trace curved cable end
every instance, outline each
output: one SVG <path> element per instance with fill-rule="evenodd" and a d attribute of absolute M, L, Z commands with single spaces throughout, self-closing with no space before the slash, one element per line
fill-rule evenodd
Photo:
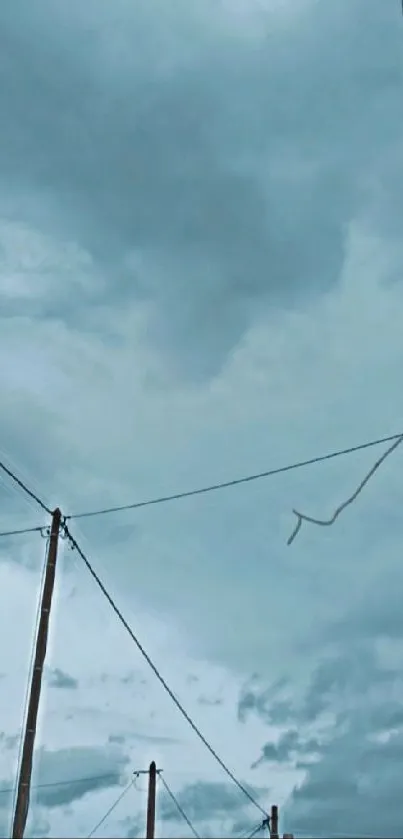
<path fill-rule="evenodd" d="M 297 535 L 302 525 L 302 518 L 301 514 L 297 511 L 293 510 L 294 515 L 296 516 L 298 520 L 296 525 L 291 535 L 287 541 L 287 545 L 289 546 L 293 542 Z"/>

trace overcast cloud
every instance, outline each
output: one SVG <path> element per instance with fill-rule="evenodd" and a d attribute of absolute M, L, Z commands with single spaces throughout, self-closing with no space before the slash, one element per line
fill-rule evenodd
<path fill-rule="evenodd" d="M 0 7 L 0 457 L 52 507 L 59 505 L 65 514 L 159 496 L 256 472 L 402 431 L 403 217 L 403 22 L 399 0 L 204 0 L 55 2 L 51 0 L 3 0 Z M 353 491 L 383 450 L 376 448 L 274 478 L 164 505 L 71 523 L 71 529 L 164 676 L 219 753 L 265 807 L 280 805 L 281 827 L 302 836 L 401 835 L 402 682 L 401 449 L 392 454 L 353 505 L 328 529 L 305 523 L 291 547 L 285 545 L 295 523 L 292 508 L 325 518 Z M 62 544 L 37 744 L 30 835 L 87 835 L 128 782 L 131 773 L 155 760 L 202 835 L 236 836 L 253 829 L 261 815 L 234 789 L 168 700 L 75 555 Z M 0 539 L 0 667 L 1 679 L 0 834 L 8 830 L 30 651 L 45 542 L 35 535 Z M 142 775 L 96 835 L 136 836 L 144 834 L 145 780 Z M 47 523 L 45 517 L 0 475 L 1 531 Z M 189 835 L 158 790 L 158 836 Z"/>

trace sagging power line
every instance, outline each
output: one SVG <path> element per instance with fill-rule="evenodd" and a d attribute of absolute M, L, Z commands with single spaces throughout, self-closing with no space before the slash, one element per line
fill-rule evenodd
<path fill-rule="evenodd" d="M 63 521 L 101 516 L 118 512 L 128 511 L 166 503 L 212 492 L 275 476 L 284 473 L 357 452 L 388 442 L 394 441 L 391 451 L 398 446 L 403 438 L 403 431 L 401 433 L 388 436 L 311 458 L 261 472 L 187 491 L 179 492 L 132 503 L 72 514 L 64 516 Z M 288 541 L 288 545 L 294 540 L 301 526 L 303 520 L 318 524 L 327 525 L 333 523 L 343 509 L 355 499 L 358 492 L 338 509 L 330 521 L 325 521 L 311 518 L 293 510 L 298 519 L 295 530 Z M 16 483 L 50 515 L 52 514 L 37 495 L 30 490 L 13 472 L 0 462 L 0 466 Z M 11 530 L 0 533 L 0 537 L 16 535 L 33 532 L 42 532 L 46 531 L 46 526 L 39 526 L 34 528 L 24 528 L 20 530 Z M 373 473 L 366 478 L 365 483 Z M 381 460 L 381 463 L 385 458 L 386 454 Z M 376 463 L 375 468 L 379 468 Z"/>
<path fill-rule="evenodd" d="M 138 509 L 144 507 L 158 505 L 236 486 L 270 477 L 346 455 L 398 439 L 403 437 L 403 432 L 354 446 L 302 461 L 295 462 L 291 464 L 238 478 L 188 491 L 178 492 L 168 495 L 137 502 L 90 511 L 66 515 L 65 521 L 74 519 L 95 517 L 120 512 Z"/>
<path fill-rule="evenodd" d="M 111 772 L 93 776 L 74 778 L 46 783 L 34 784 L 30 787 L 34 790 L 57 788 L 79 784 L 94 783 L 98 781 L 111 779 L 111 781 L 116 778 L 116 774 L 112 770 Z M 14 792 L 14 787 L 8 788 L 0 788 L 0 795 L 5 794 L 9 794 Z"/>

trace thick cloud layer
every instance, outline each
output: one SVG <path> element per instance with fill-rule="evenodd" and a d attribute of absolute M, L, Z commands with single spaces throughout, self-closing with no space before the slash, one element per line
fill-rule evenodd
<path fill-rule="evenodd" d="M 52 508 L 58 504 L 64 514 L 134 502 L 281 466 L 399 431 L 403 408 L 402 124 L 403 24 L 399 2 L 288 0 L 172 2 L 14 0 L 0 4 L 0 393 L 0 457 Z M 294 508 L 324 518 L 351 494 L 383 450 L 379 447 L 305 469 L 171 504 L 70 523 L 72 531 L 172 689 L 237 776 L 255 788 L 265 807 L 278 802 L 283 827 L 311 837 L 348 832 L 397 836 L 401 831 L 398 761 L 401 749 L 401 461 L 403 447 L 387 460 L 355 502 L 329 529 L 306 523 L 289 549 Z M 61 548 L 38 736 L 38 794 L 31 805 L 32 835 L 86 835 L 113 804 L 131 772 L 156 758 L 173 790 L 206 836 L 250 834 L 261 814 L 231 793 L 223 774 L 166 697 L 73 552 Z M 8 791 L 15 776 L 28 665 L 45 541 L 35 534 L 0 539 L 1 777 Z M 49 522 L 36 505 L 0 475 L 1 531 Z M 145 794 L 142 780 L 107 820 L 104 835 L 144 835 Z M 159 833 L 187 831 L 160 794 Z M 0 834 L 8 831 L 10 793 L 0 796 Z M 380 816 L 370 821 L 374 802 Z"/>
<path fill-rule="evenodd" d="M 312 837 L 341 836 L 347 832 L 354 836 L 400 836 L 403 816 L 398 770 L 403 748 L 403 716 L 401 704 L 403 685 L 400 666 L 403 648 L 400 639 L 398 656 L 388 656 L 388 647 L 374 646 L 372 641 L 352 642 L 349 652 L 328 649 L 327 654 L 317 666 L 300 698 L 291 699 L 292 684 L 282 684 L 274 692 L 267 689 L 262 691 L 250 684 L 240 696 L 239 709 L 241 719 L 245 721 L 252 712 L 269 722 L 282 724 L 283 732 L 276 741 L 266 742 L 254 767 L 267 761 L 276 772 L 281 765 L 293 765 L 304 774 L 285 807 L 284 824 L 297 835 L 308 835 Z"/>
<path fill-rule="evenodd" d="M 193 377 L 214 373 L 263 305 L 295 304 L 315 292 L 326 292 L 337 282 L 345 257 L 347 225 L 357 212 L 378 216 L 381 201 L 390 236 L 398 232 L 396 201 L 400 188 L 392 162 L 399 150 L 399 124 L 395 117 L 403 73 L 400 25 L 391 3 L 367 2 L 364 18 L 357 2 L 304 4 L 294 23 L 281 30 L 281 15 L 292 18 L 292 11 L 250 9 L 250 25 L 242 30 L 234 8 L 225 14 L 218 4 L 170 4 L 169 9 L 140 2 L 69 4 L 68 12 L 45 0 L 30 6 L 21 1 L 1 9 L 2 93 L 0 103 L 3 120 L 0 148 L 3 216 L 69 237 L 80 245 L 97 272 L 92 287 L 66 286 L 59 276 L 49 275 L 49 292 L 41 313 L 79 319 L 85 329 L 87 306 L 121 307 L 129 298 L 150 301 L 150 327 L 153 340 L 174 352 L 177 363 Z"/>

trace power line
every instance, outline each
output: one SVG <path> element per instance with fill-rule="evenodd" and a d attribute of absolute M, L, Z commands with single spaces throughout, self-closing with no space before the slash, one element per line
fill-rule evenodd
<path fill-rule="evenodd" d="M 0 532 L 0 538 L 30 533 L 39 532 L 41 533 L 48 529 L 48 525 L 39 526 L 35 527 L 20 529 L 8 531 Z"/>
<path fill-rule="evenodd" d="M 105 774 L 89 777 L 73 778 L 66 780 L 40 784 L 31 786 L 31 789 L 40 789 L 57 788 L 61 786 L 68 786 L 72 784 L 94 782 L 100 780 L 112 779 L 117 776 L 113 771 Z M 14 792 L 13 788 L 0 788 L 0 794 L 8 794 Z"/>
<path fill-rule="evenodd" d="M 52 515 L 52 512 L 39 497 L 22 482 L 4 463 L 0 461 L 0 468 L 30 497 L 46 512 L 50 515 Z"/>
<path fill-rule="evenodd" d="M 302 526 L 303 521 L 315 524 L 321 526 L 332 526 L 336 520 L 343 511 L 356 500 L 358 496 L 375 473 L 386 459 L 403 441 L 403 435 L 396 439 L 393 443 L 374 464 L 364 478 L 350 497 L 337 507 L 332 516 L 328 519 L 319 519 L 311 517 L 301 513 L 294 509 L 293 512 L 297 518 L 297 523 L 292 533 L 287 542 L 287 546 L 293 542 Z"/>
<path fill-rule="evenodd" d="M 253 837 L 255 837 L 257 833 L 261 832 L 264 828 L 266 826 L 265 823 L 261 823 L 251 832 L 253 833 L 248 834 L 247 839 L 253 839 Z"/>
<path fill-rule="evenodd" d="M 165 788 L 170 797 L 178 810 L 180 814 L 192 832 L 196 839 L 200 839 L 200 835 L 199 835 L 181 806 L 178 801 L 174 794 L 170 788 L 162 775 L 160 773 L 160 780 Z"/>
<path fill-rule="evenodd" d="M 207 749 L 227 775 L 238 788 L 249 800 L 266 818 L 267 813 L 254 798 L 248 790 L 236 777 L 220 757 L 204 736 L 175 695 L 145 650 L 105 587 L 86 556 L 70 532 L 66 524 L 64 524 L 65 535 L 69 540 L 72 547 L 76 550 L 111 607 L 145 660 L 167 693 L 182 715 Z"/>
<path fill-rule="evenodd" d="M 64 520 L 94 517 L 113 513 L 137 509 L 153 505 L 157 505 L 219 490 L 258 480 L 301 468 L 349 454 L 398 439 L 403 436 L 402 431 L 401 433 L 382 438 L 306 460 L 254 474 L 188 491 L 174 493 L 170 495 L 157 497 L 143 501 L 91 511 L 67 515 Z"/>
<path fill-rule="evenodd" d="M 240 838 L 241 839 L 252 839 L 252 835 L 253 837 L 261 828 L 262 824 L 261 822 L 254 828 L 252 833 L 250 833 L 250 828 L 243 832 Z"/>
<path fill-rule="evenodd" d="M 86 839 L 90 839 L 106 820 L 109 816 L 115 809 L 128 792 L 133 786 L 133 780 L 131 779 L 129 783 L 123 791 L 118 797 L 114 803 L 108 810 L 99 822 L 95 826 L 88 835 Z"/>

